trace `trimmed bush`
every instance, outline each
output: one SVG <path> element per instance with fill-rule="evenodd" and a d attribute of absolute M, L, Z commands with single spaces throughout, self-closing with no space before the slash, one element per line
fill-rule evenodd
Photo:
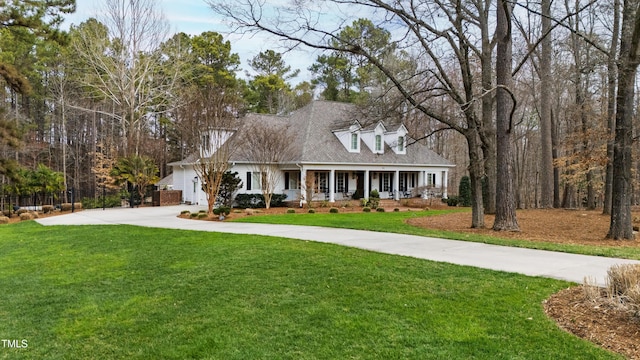
<path fill-rule="evenodd" d="M 208 211 L 206 210 L 199 210 L 198 213 L 205 213 Z"/>
<path fill-rule="evenodd" d="M 33 219 L 37 219 L 39 218 L 39 214 L 38 213 L 34 211 L 30 211 L 29 213 L 31 214 Z"/>
<path fill-rule="evenodd" d="M 206 212 L 200 212 L 197 214 L 197 218 L 199 219 L 203 219 L 208 217 L 208 216 Z"/>
<path fill-rule="evenodd" d="M 371 212 L 371 208 L 366 206 L 364 207 L 363 208 L 363 212 Z"/>
<path fill-rule="evenodd" d="M 180 214 L 183 215 L 190 214 L 190 211 L 188 210 L 182 210 Z"/>
<path fill-rule="evenodd" d="M 380 196 L 378 190 L 374 189 L 370 191 L 370 198 L 378 198 L 379 200 Z"/>
<path fill-rule="evenodd" d="M 2 215 L 6 217 L 9 217 L 10 218 L 12 214 L 12 211 L 10 210 L 4 210 L 3 212 L 2 210 Z"/>
<path fill-rule="evenodd" d="M 310 209 L 309 208 L 308 213 L 312 214 L 316 212 L 314 209 Z"/>
<path fill-rule="evenodd" d="M 287 213 L 290 214 L 295 213 L 295 209 L 291 208 L 289 208 L 288 210 L 287 208 Z"/>
<path fill-rule="evenodd" d="M 52 205 L 43 205 L 42 208 L 42 210 L 44 214 L 48 214 L 52 212 L 53 212 L 54 208 Z"/>
<path fill-rule="evenodd" d="M 61 206 L 61 211 L 70 211 L 72 206 L 71 207 L 71 203 L 62 203 Z"/>
<path fill-rule="evenodd" d="M 383 208 L 377 208 L 376 211 L 379 212 L 385 212 L 385 209 Z"/>
<path fill-rule="evenodd" d="M 238 194 L 235 199 L 236 204 L 241 208 L 265 208 L 264 196 L 261 194 Z M 281 207 L 285 206 L 284 200 L 286 199 L 286 194 L 273 194 L 270 204 L 271 207 Z"/>
<path fill-rule="evenodd" d="M 398 208 L 394 208 L 393 210 L 394 212 L 398 212 L 401 210 Z"/>
<path fill-rule="evenodd" d="M 197 217 L 199 213 L 191 213 L 190 216 L 192 218 L 196 218 Z"/>
<path fill-rule="evenodd" d="M 332 213 L 338 213 L 339 211 L 337 208 L 333 207 L 331 208 L 330 208 L 329 212 Z"/>
<path fill-rule="evenodd" d="M 231 210 L 231 207 L 221 206 L 213 209 L 213 213 L 216 215 L 224 215 L 226 216 L 230 214 Z"/>
<path fill-rule="evenodd" d="M 30 220 L 34 219 L 33 218 L 32 214 L 28 212 L 24 212 L 19 215 L 21 221 Z"/>
<path fill-rule="evenodd" d="M 21 215 L 25 213 L 28 213 L 29 211 L 29 210 L 25 208 L 21 208 L 16 211 L 17 216 L 18 215 Z"/>
<path fill-rule="evenodd" d="M 9 217 L 4 216 L 0 216 L 0 224 L 8 224 L 9 222 Z"/>

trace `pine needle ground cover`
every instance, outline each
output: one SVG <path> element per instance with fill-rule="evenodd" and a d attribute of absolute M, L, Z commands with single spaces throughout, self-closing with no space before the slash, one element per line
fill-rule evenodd
<path fill-rule="evenodd" d="M 0 359 L 187 359 L 445 359 L 610 359 L 618 357 L 564 332 L 543 314 L 542 300 L 570 284 L 565 282 L 444 264 L 324 244 L 280 238 L 154 229 L 126 226 L 43 227 L 33 222 L 0 226 L 0 339 Z"/>

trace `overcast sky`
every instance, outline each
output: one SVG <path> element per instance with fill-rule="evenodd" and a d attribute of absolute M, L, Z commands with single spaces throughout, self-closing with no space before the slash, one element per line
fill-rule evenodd
<path fill-rule="evenodd" d="M 238 53 L 242 62 L 242 72 L 237 75 L 245 77 L 244 70 L 249 70 L 248 61 L 262 51 L 270 49 L 280 52 L 283 50 L 277 48 L 277 44 L 262 36 L 245 36 L 241 38 L 239 35 L 229 34 L 228 30 L 217 14 L 213 12 L 203 0 L 155 0 L 170 23 L 172 33 L 182 32 L 193 35 L 201 34 L 206 31 L 214 31 L 223 35 L 225 39 L 231 41 L 232 53 Z M 285 62 L 294 69 L 300 69 L 301 73 L 296 79 L 292 79 L 292 84 L 311 79 L 307 69 L 318 55 L 309 51 L 298 50 L 284 55 Z M 77 25 L 92 17 L 100 18 L 98 12 L 101 7 L 102 0 L 78 0 L 76 13 L 68 16 L 64 26 L 66 28 L 72 24 Z"/>

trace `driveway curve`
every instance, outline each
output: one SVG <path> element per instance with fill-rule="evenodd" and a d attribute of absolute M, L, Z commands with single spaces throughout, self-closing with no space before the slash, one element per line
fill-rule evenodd
<path fill-rule="evenodd" d="M 308 226 L 199 221 L 177 218 L 181 210 L 199 211 L 200 207 L 183 205 L 179 206 L 86 210 L 68 214 L 38 219 L 37 222 L 45 226 L 66 225 L 130 225 L 159 228 L 242 234 L 251 234 L 282 237 L 335 244 L 383 253 L 407 256 L 428 260 L 522 274 L 530 276 L 539 276 L 582 283 L 587 279 L 601 286 L 606 284 L 607 269 L 616 264 L 640 264 L 640 261 L 573 254 L 493 245 L 478 243 L 401 234 Z"/>

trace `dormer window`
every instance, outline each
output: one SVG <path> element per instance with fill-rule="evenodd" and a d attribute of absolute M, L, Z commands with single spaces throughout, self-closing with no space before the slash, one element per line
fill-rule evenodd
<path fill-rule="evenodd" d="M 352 133 L 351 136 L 351 150 L 353 151 L 357 151 L 358 149 L 359 138 L 357 133 Z"/>
<path fill-rule="evenodd" d="M 382 135 L 375 135 L 375 152 L 382 152 Z"/>
<path fill-rule="evenodd" d="M 404 136 L 399 136 L 398 139 L 397 147 L 397 151 L 400 153 L 404 153 L 405 151 L 405 140 Z"/>

